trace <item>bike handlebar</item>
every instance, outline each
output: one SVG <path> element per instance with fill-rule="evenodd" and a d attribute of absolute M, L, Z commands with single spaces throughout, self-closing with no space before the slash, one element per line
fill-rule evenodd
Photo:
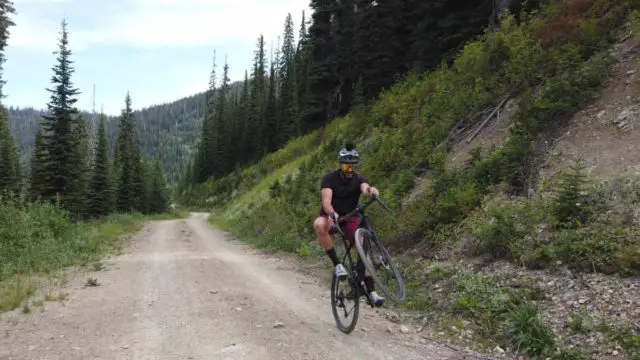
<path fill-rule="evenodd" d="M 345 235 L 341 228 L 338 224 L 344 223 L 348 219 L 358 213 L 361 213 L 372 204 L 375 202 L 379 203 L 390 215 L 393 212 L 381 201 L 379 197 L 373 197 L 372 199 L 363 204 L 359 205 L 353 210 L 347 214 L 338 219 L 338 221 L 334 223 L 332 227 L 335 229 L 343 236 Z"/>

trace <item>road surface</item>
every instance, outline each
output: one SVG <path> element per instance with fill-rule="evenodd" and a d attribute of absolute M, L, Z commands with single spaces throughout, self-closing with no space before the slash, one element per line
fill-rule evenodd
<path fill-rule="evenodd" d="M 70 293 L 66 301 L 46 302 L 44 313 L 36 308 L 29 314 L 23 314 L 20 310 L 0 315 L 0 359 L 136 359 L 367 359 L 463 359 L 464 355 L 423 341 L 415 334 L 401 334 L 395 325 L 363 303 L 357 329 L 350 335 L 343 334 L 336 328 L 329 301 L 329 285 L 297 270 L 294 262 L 263 255 L 226 238 L 223 233 L 209 227 L 204 214 L 193 214 L 189 219 L 151 222 L 135 237 L 123 255 L 107 260 L 105 271 L 81 273 L 70 281 L 63 290 Z M 100 286 L 85 287 L 87 277 L 96 277 Z M 390 325 L 396 328 L 392 333 L 387 332 Z M 278 321 L 284 327 L 273 327 Z"/>

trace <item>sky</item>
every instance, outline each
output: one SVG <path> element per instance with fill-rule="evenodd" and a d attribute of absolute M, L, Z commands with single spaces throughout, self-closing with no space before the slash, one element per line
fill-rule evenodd
<path fill-rule="evenodd" d="M 16 24 L 10 30 L 3 76 L 6 83 L 2 91 L 8 96 L 2 101 L 7 106 L 31 107 L 45 109 L 50 93 L 45 89 L 51 87 L 52 68 L 55 64 L 62 20 L 66 19 L 74 71 L 72 78 L 73 85 L 81 90 L 76 107 L 90 111 L 93 105 L 92 98 L 94 84 L 96 110 L 111 115 L 118 115 L 123 107 L 126 93 L 130 92 L 134 110 L 169 102 L 207 90 L 215 49 L 218 77 L 221 78 L 225 57 L 228 62 L 231 81 L 243 80 L 245 71 L 250 70 L 258 37 L 263 33 L 268 52 L 282 36 L 287 12 L 292 14 L 296 37 L 299 30 L 303 9 L 307 20 L 310 18 L 309 0 L 13 0 L 16 11 L 12 18 Z"/>

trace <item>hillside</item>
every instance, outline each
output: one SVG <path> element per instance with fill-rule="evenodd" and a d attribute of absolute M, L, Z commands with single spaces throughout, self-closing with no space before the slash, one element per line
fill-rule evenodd
<path fill-rule="evenodd" d="M 380 95 L 379 100 L 369 106 L 361 106 L 305 137 L 295 139 L 257 164 L 184 191 L 182 201 L 194 207 L 213 209 L 213 222 L 261 248 L 294 252 L 303 257 L 318 256 L 324 265 L 330 263 L 317 244 L 311 225 L 319 207 L 319 182 L 322 175 L 336 167 L 335 154 L 347 141 L 355 141 L 363 159 L 361 170 L 381 191 L 383 199 L 395 209 L 393 219 L 376 209 L 371 210 L 378 231 L 401 264 L 409 285 L 409 300 L 398 311 L 424 336 L 512 358 L 516 352 L 531 358 L 576 359 L 636 359 L 640 354 L 640 338 L 635 327 L 640 318 L 640 289 L 631 279 L 640 274 L 640 226 L 636 210 L 640 188 L 634 159 L 639 83 L 637 32 L 633 37 L 627 20 L 634 1 L 557 1 L 521 24 L 508 15 L 498 29 L 468 43 L 450 66 L 445 65 L 419 76 L 413 74 Z"/>
<path fill-rule="evenodd" d="M 152 159 L 162 159 L 168 183 L 176 183 L 185 165 L 191 157 L 197 143 L 205 110 L 205 93 L 203 92 L 168 103 L 156 105 L 134 111 L 137 129 L 139 135 L 141 150 L 145 157 Z M 41 109 L 8 107 L 8 111 L 10 127 L 18 144 L 23 166 L 28 163 L 34 148 L 36 129 L 46 111 Z M 108 116 L 106 122 L 107 135 L 112 153 L 117 135 L 118 116 Z M 94 136 L 100 115 L 82 110 L 82 116 L 87 119 Z M 233 91 L 238 92 L 241 88 L 242 82 L 235 82 L 230 85 Z M 135 98 L 133 104 L 135 108 Z"/>

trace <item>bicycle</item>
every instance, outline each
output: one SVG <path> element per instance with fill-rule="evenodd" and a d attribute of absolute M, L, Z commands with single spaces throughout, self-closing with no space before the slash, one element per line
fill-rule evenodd
<path fill-rule="evenodd" d="M 379 203 L 387 212 L 392 213 L 389 209 L 377 196 L 339 219 L 333 226 L 337 233 L 341 235 L 346 250 L 342 260 L 348 274 L 346 280 L 339 280 L 334 272 L 332 277 L 331 298 L 332 311 L 338 327 L 343 332 L 349 335 L 355 328 L 359 313 L 360 297 L 364 295 L 372 309 L 374 305 L 364 287 L 364 274 L 359 274 L 356 265 L 358 259 L 354 260 L 351 254 L 351 250 L 354 244 L 350 244 L 340 226 L 344 222 L 351 217 L 360 214 L 361 218 L 360 227 L 355 231 L 354 241 L 359 258 L 363 260 L 366 271 L 370 274 L 378 288 L 386 294 L 388 298 L 397 303 L 402 303 L 405 299 L 405 290 L 403 277 L 398 269 L 392 261 L 386 249 L 378 237 L 369 218 L 365 213 L 365 209 L 375 202 Z M 390 291 L 389 287 L 382 282 L 381 277 L 376 271 L 382 267 L 387 270 L 391 269 L 398 283 L 398 294 Z M 348 315 L 344 300 L 354 300 L 353 317 L 350 324 L 345 324 L 339 319 L 338 308 L 344 308 L 346 318 Z M 346 281 L 348 285 L 348 290 L 346 294 L 338 288 L 340 281 Z M 380 250 L 381 254 L 375 257 L 371 256 L 374 244 Z"/>

